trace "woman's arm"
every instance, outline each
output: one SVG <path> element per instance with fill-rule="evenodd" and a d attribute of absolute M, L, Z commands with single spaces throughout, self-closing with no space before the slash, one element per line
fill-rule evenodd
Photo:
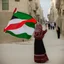
<path fill-rule="evenodd" d="M 40 37 L 40 33 L 38 33 L 34 32 L 34 37 L 36 38 Z"/>
<path fill-rule="evenodd" d="M 43 35 L 47 32 L 47 28 L 44 32 L 43 30 Z"/>

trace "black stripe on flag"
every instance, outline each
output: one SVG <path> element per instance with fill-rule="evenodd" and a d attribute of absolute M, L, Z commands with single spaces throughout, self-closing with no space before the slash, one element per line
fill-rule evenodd
<path fill-rule="evenodd" d="M 18 18 L 14 16 L 13 15 L 11 19 L 13 19 Z"/>

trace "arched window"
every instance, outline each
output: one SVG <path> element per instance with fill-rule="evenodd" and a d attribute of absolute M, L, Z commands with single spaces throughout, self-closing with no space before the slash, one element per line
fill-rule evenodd
<path fill-rule="evenodd" d="M 2 0 L 2 10 L 9 10 L 9 0 Z"/>

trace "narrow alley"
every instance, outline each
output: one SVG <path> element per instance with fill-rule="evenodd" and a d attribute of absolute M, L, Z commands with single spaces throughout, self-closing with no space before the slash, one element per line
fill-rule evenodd
<path fill-rule="evenodd" d="M 0 64 L 64 64 L 64 0 L 0 0 Z M 45 47 L 41 45 L 39 49 L 40 40 L 37 40 L 38 44 L 39 45 L 34 48 L 34 37 L 30 38 L 32 39 L 29 38 L 33 35 L 35 27 L 36 27 L 36 23 L 41 23 L 39 24 L 43 25 L 43 29 L 48 29 L 46 34 L 45 35 L 45 37 L 43 39 L 43 41 L 45 46 L 46 52 L 43 48 Z M 37 61 L 39 61 L 40 58 L 45 57 L 46 53 L 47 53 L 48 58 L 47 59 L 49 58 L 49 62 L 48 60 L 46 63 L 35 63 L 34 60 L 34 56 L 35 56 Z M 41 31 L 37 30 L 41 33 L 38 34 L 42 37 L 43 37 L 44 35 L 44 31 L 43 33 L 41 28 Z M 34 50 L 35 49 L 36 49 L 37 47 L 37 49 L 38 53 L 36 54 L 35 55 Z M 42 48 L 43 49 L 43 53 L 39 53 L 39 52 Z M 59 38 L 58 40 L 60 32 L 61 33 L 60 40 Z M 41 62 L 43 61 L 42 60 L 46 60 L 46 59 L 46 58 L 42 59 L 41 60 Z M 58 37 L 57 39 L 57 34 L 58 32 Z M 41 42 L 42 44 L 42 39 L 41 37 Z M 36 39 L 40 39 L 39 37 Z M 28 39 L 30 40 L 25 40 Z M 57 29 L 57 33 L 56 32 Z M 42 26 L 41 27 L 42 29 Z"/>
<path fill-rule="evenodd" d="M 20 44 L 21 43 L 17 44 L 13 43 L 14 44 L 0 44 L 0 64 L 38 64 L 36 63 L 35 63 L 33 57 L 34 59 L 34 41 L 32 38 L 32 41 L 27 42 L 23 42 Z M 49 61 L 44 64 L 63 64 L 64 64 L 64 39 L 63 41 L 62 37 L 59 39 L 57 39 L 57 35 L 55 30 L 48 30 L 48 31 L 45 36 L 44 39 L 44 44 L 47 52 L 48 58 L 49 56 Z M 45 63 L 41 63 L 43 64 Z"/>

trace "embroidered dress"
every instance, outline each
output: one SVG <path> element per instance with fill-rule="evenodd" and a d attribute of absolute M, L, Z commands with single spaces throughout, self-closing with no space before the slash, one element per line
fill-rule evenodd
<path fill-rule="evenodd" d="M 37 24 L 34 32 L 34 39 L 35 37 L 34 46 L 34 61 L 37 63 L 43 63 L 47 61 L 48 61 L 48 59 L 45 48 L 43 42 L 43 40 L 42 40 L 44 36 L 47 31 L 48 30 L 43 31 L 42 29 L 42 25 L 41 24 Z"/>

